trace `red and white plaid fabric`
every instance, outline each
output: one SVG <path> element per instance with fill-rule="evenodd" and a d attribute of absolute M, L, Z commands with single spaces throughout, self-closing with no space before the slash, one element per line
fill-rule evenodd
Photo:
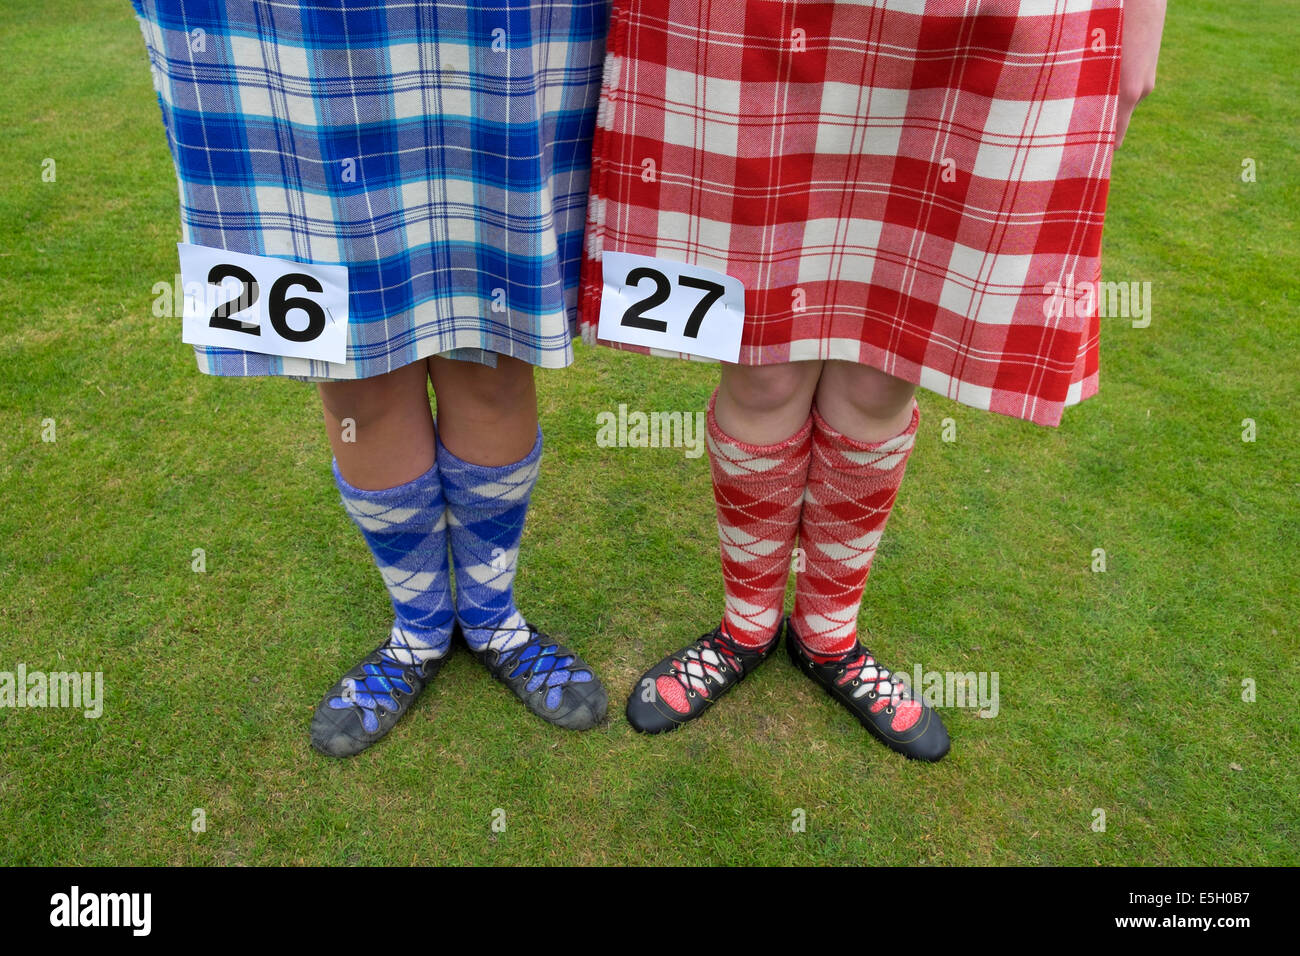
<path fill-rule="evenodd" d="M 740 363 L 754 366 L 817 358 L 862 362 L 966 404 L 1055 427 L 1065 407 L 1097 393 L 1099 323 L 1096 311 L 1101 239 L 1116 124 L 1123 0 L 615 0 L 595 143 L 580 313 L 584 340 L 596 342 L 603 251 L 632 253 L 700 265 L 737 277 L 747 288 Z"/>

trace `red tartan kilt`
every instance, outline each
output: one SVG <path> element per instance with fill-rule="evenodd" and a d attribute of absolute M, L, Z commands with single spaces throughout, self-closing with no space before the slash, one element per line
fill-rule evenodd
<path fill-rule="evenodd" d="M 840 359 L 867 364 L 969 405 L 1055 427 L 1065 407 L 1097 393 L 1098 296 L 1085 293 L 1100 277 L 1100 248 L 1116 123 L 1123 0 L 904 0 L 818 3 L 805 0 L 615 0 L 595 143 L 579 321 L 585 340 L 596 341 L 603 250 L 665 258 L 715 269 L 740 279 L 746 287 L 746 317 L 739 362 L 753 366 L 811 359 Z"/>

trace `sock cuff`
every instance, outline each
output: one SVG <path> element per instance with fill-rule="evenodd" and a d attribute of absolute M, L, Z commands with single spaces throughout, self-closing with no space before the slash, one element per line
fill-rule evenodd
<path fill-rule="evenodd" d="M 424 473 L 409 481 L 386 489 L 369 490 L 357 488 L 349 483 L 342 475 L 338 467 L 337 458 L 332 457 L 332 471 L 337 486 L 341 494 L 346 498 L 376 502 L 399 502 L 417 496 L 423 499 L 427 497 L 438 498 L 441 492 L 441 482 L 436 462 Z"/>
<path fill-rule="evenodd" d="M 852 438 L 838 431 L 825 420 L 814 405 L 810 419 L 814 427 L 817 438 L 843 452 L 853 452 L 878 457 L 910 452 L 914 443 L 919 424 L 919 405 L 914 398 L 912 404 L 912 414 L 907 427 L 900 433 L 870 443 Z M 866 465 L 870 460 L 861 462 Z"/>
<path fill-rule="evenodd" d="M 813 420 L 811 415 L 795 433 L 785 439 L 769 445 L 759 445 L 742 441 L 727 434 L 718 424 L 715 415 L 715 407 L 718 391 L 716 388 L 709 399 L 706 421 L 711 451 L 733 461 L 742 461 L 756 457 L 781 458 L 800 458 L 808 453 L 813 427 Z"/>
<path fill-rule="evenodd" d="M 435 466 L 440 472 L 444 480 L 457 486 L 475 485 L 487 482 L 494 482 L 514 471 L 538 464 L 542 453 L 543 441 L 542 429 L 538 425 L 535 442 L 528 454 L 518 461 L 499 466 L 477 465 L 464 460 L 450 452 L 442 442 L 440 435 L 435 427 L 436 454 L 437 458 Z"/>

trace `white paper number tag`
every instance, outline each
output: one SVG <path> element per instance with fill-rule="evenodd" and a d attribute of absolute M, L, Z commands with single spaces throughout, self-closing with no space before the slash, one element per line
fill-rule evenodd
<path fill-rule="evenodd" d="M 182 283 L 185 291 L 182 338 L 185 343 L 223 347 L 268 354 L 342 363 L 346 362 L 348 307 L 348 274 L 345 266 L 328 266 L 232 252 L 188 243 L 178 243 Z"/>
<path fill-rule="evenodd" d="M 744 320 L 744 286 L 739 280 L 714 270 L 664 259 L 622 253 L 604 252 L 601 259 L 604 282 L 597 335 L 607 341 L 646 346 L 732 362 L 738 361 Z"/>

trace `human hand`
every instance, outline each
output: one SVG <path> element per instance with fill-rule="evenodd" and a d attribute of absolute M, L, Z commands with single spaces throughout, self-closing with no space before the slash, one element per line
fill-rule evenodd
<path fill-rule="evenodd" d="M 1124 0 L 1122 46 L 1117 125 L 1115 147 L 1119 147 L 1123 141 L 1132 115 L 1138 103 L 1154 90 L 1157 64 L 1166 12 L 1167 0 Z"/>

